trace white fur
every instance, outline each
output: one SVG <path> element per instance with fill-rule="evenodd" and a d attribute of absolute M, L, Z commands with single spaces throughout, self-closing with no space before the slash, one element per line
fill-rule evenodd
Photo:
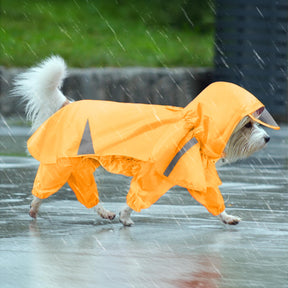
<path fill-rule="evenodd" d="M 234 130 L 225 148 L 224 153 L 224 158 L 226 162 L 234 162 L 238 160 L 243 159 L 248 157 L 254 153 L 262 149 L 270 139 L 269 135 L 265 131 L 265 130 L 260 127 L 258 123 L 253 121 L 250 117 L 246 116 L 240 122 Z"/>
<path fill-rule="evenodd" d="M 27 117 L 32 123 L 32 131 L 34 131 L 47 119 L 62 107 L 68 101 L 59 89 L 62 85 L 63 81 L 67 74 L 64 60 L 58 56 L 52 56 L 41 63 L 37 66 L 19 75 L 15 81 L 15 87 L 13 91 L 13 95 L 21 95 L 23 99 L 27 102 L 26 109 Z M 253 153 L 263 148 L 270 138 L 267 133 L 246 115 L 240 122 L 234 130 L 224 150 L 224 157 L 219 161 L 223 164 L 236 161 L 248 157 Z M 120 222 L 125 226 L 130 226 L 134 224 L 131 218 L 132 209 L 126 205 L 119 215 Z M 238 217 L 229 215 L 224 211 L 219 216 L 220 220 L 225 224 L 236 225 L 242 220 Z M 114 219 L 115 213 L 109 211 L 103 208 L 102 204 L 99 203 L 95 208 L 96 212 L 104 219 Z M 29 213 L 31 217 L 36 218 L 42 200 L 34 196 Z"/>
<path fill-rule="evenodd" d="M 219 161 L 223 164 L 234 162 L 240 159 L 243 159 L 248 157 L 252 154 L 262 149 L 269 142 L 270 138 L 268 134 L 261 128 L 257 122 L 253 121 L 250 117 L 247 116 L 242 119 L 234 130 L 224 150 L 224 157 Z M 236 216 L 228 215 L 225 210 L 219 215 L 219 219 L 225 224 L 234 225 L 238 224 L 242 219 Z"/>
<path fill-rule="evenodd" d="M 131 218 L 131 213 L 134 211 L 127 205 L 120 211 L 119 215 L 119 219 L 121 223 L 125 226 L 130 226 L 134 225 L 134 223 Z"/>
<path fill-rule="evenodd" d="M 27 119 L 32 122 L 32 131 L 34 132 L 40 125 L 60 108 L 67 99 L 66 98 L 59 89 L 62 85 L 63 81 L 67 74 L 64 60 L 58 56 L 53 56 L 41 62 L 38 66 L 32 68 L 16 77 L 14 83 L 14 88 L 12 92 L 15 95 L 21 95 L 23 100 L 27 102 L 26 107 L 26 111 Z"/>
<path fill-rule="evenodd" d="M 95 210 L 101 218 L 106 219 L 113 220 L 115 218 L 116 214 L 112 212 L 107 210 L 103 207 L 101 203 L 97 203 L 99 204 L 95 207 Z"/>
<path fill-rule="evenodd" d="M 230 215 L 225 212 L 227 211 L 222 212 L 219 216 L 219 219 L 225 224 L 233 225 L 237 225 L 241 220 L 241 218 L 239 217 Z"/>
<path fill-rule="evenodd" d="M 31 203 L 30 208 L 29 214 L 32 218 L 36 218 L 40 207 L 42 203 L 42 199 L 36 198 L 38 197 L 33 196 L 33 199 Z"/>

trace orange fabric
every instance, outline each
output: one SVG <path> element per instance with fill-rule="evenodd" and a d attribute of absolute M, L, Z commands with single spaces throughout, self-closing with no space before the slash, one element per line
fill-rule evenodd
<path fill-rule="evenodd" d="M 67 182 L 75 194 L 79 202 L 88 208 L 91 208 L 98 204 L 99 200 L 96 182 L 94 179 L 93 173 L 100 164 L 93 159 L 79 157 L 75 158 L 68 158 L 59 160 L 56 164 L 46 164 L 40 163 L 33 186 L 32 194 L 37 197 L 42 199 L 47 198 L 56 192 Z"/>
<path fill-rule="evenodd" d="M 31 137 L 28 142 L 28 148 L 32 156 L 41 162 L 34 184 L 33 194 L 40 198 L 46 198 L 60 189 L 65 182 L 69 184 L 80 202 L 87 207 L 93 207 L 99 202 L 96 184 L 93 179 L 93 171 L 100 165 L 110 172 L 133 177 L 127 199 L 127 203 L 133 210 L 138 211 L 148 207 L 155 202 L 175 184 L 187 188 L 191 195 L 208 209 L 213 215 L 217 215 L 225 209 L 224 202 L 218 187 L 221 183 L 215 167 L 215 162 L 220 158 L 227 142 L 235 127 L 243 117 L 252 113 L 264 105 L 245 89 L 234 84 L 223 82 L 216 82 L 207 87 L 188 105 L 184 108 L 154 105 L 108 102 L 110 101 L 85 100 L 72 103 L 61 109 L 46 121 Z"/>

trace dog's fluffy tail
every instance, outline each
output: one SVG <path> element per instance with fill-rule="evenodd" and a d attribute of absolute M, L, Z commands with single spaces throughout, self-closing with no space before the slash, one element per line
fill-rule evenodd
<path fill-rule="evenodd" d="M 12 94 L 15 95 L 21 96 L 26 104 L 26 116 L 28 120 L 32 122 L 32 130 L 33 132 L 47 119 L 63 106 L 67 99 L 59 89 L 60 89 L 67 74 L 65 62 L 60 56 L 51 56 L 42 62 L 37 66 L 31 68 L 25 72 L 18 75 L 15 79 Z"/>

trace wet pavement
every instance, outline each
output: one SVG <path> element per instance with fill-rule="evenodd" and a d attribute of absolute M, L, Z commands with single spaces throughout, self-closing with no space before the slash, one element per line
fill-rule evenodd
<path fill-rule="evenodd" d="M 192 199 L 188 192 L 181 188 L 176 187 L 164 195 L 157 204 L 142 212 L 133 214 L 134 227 L 123 227 L 116 219 L 112 221 L 104 220 L 95 215 L 93 209 L 87 209 L 77 202 L 73 193 L 67 186 L 44 202 L 36 222 L 27 215 L 31 198 L 30 192 L 38 164 L 33 158 L 9 156 L 13 154 L 21 155 L 25 153 L 24 143 L 28 132 L 28 128 L 10 127 L 0 126 L 0 152 L 8 156 L 0 156 L 0 288 L 21 287 L 45 288 L 104 287 L 113 288 L 170 287 L 185 288 L 189 287 L 222 288 L 269 287 L 288 288 L 288 126 L 283 125 L 280 131 L 269 131 L 272 138 L 267 148 L 244 161 L 220 169 L 219 173 L 223 182 L 222 189 L 228 212 L 242 217 L 243 221 L 237 226 L 225 226 Z M 119 212 L 124 202 L 130 179 L 100 171 L 97 175 L 100 193 L 106 208 Z"/>

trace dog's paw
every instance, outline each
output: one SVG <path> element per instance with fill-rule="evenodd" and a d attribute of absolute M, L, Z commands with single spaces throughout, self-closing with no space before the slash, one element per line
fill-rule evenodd
<path fill-rule="evenodd" d="M 31 217 L 35 219 L 37 218 L 37 212 L 39 211 L 34 210 L 36 209 L 30 208 L 29 215 Z"/>
<path fill-rule="evenodd" d="M 105 213 L 99 214 L 103 219 L 113 220 L 116 216 L 116 214 L 112 212 L 108 211 L 105 211 Z"/>
<path fill-rule="evenodd" d="M 237 225 L 241 220 L 241 218 L 236 216 L 231 215 L 227 214 L 225 211 L 223 212 L 219 215 L 220 220 L 225 224 L 232 225 Z"/>
<path fill-rule="evenodd" d="M 123 212 L 122 210 L 119 214 L 119 221 L 125 226 L 130 226 L 134 225 L 134 223 L 130 217 L 130 215 L 126 215 L 128 214 L 124 212 L 126 211 Z"/>
<path fill-rule="evenodd" d="M 42 200 L 34 196 L 33 199 L 33 200 L 30 205 L 30 209 L 29 213 L 30 217 L 34 218 L 35 220 L 37 217 L 37 215 L 42 202 Z"/>
<path fill-rule="evenodd" d="M 98 204 L 96 208 L 96 210 L 99 216 L 104 219 L 113 220 L 115 218 L 116 214 L 112 212 L 105 209 L 104 208 L 101 204 Z"/>
<path fill-rule="evenodd" d="M 133 225 L 134 225 L 134 223 L 131 218 L 129 218 L 127 219 L 122 217 L 122 219 L 120 216 L 119 220 L 124 226 L 128 226 L 129 227 Z"/>

